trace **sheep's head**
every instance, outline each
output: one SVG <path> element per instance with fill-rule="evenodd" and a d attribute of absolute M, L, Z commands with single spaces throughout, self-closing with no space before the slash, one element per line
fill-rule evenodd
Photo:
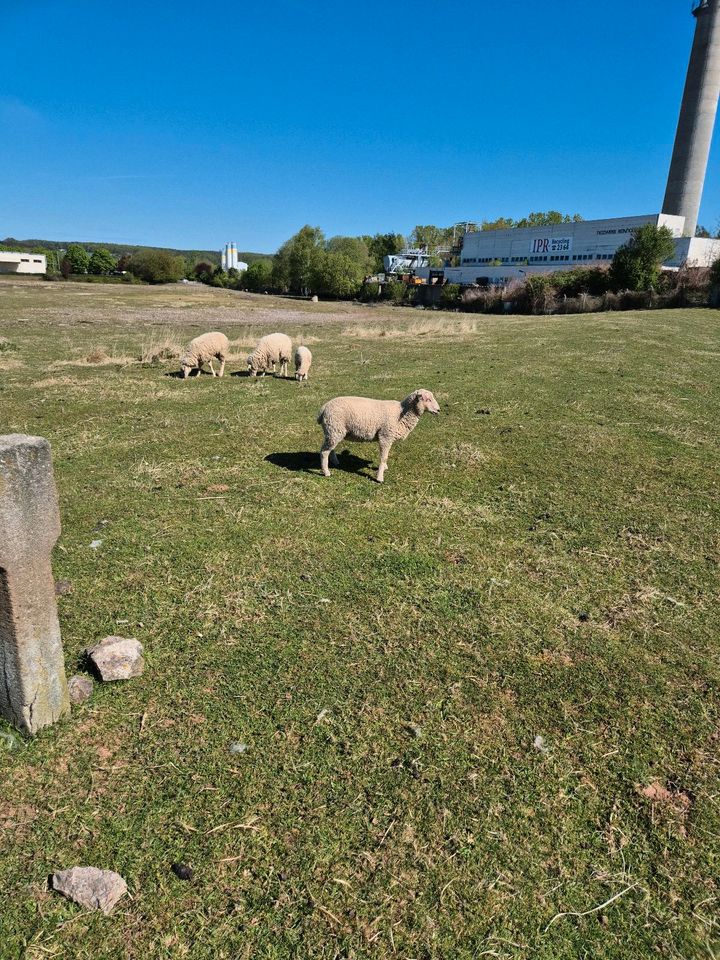
<path fill-rule="evenodd" d="M 424 389 L 419 389 L 412 394 L 408 399 L 410 406 L 414 408 L 418 415 L 422 415 L 425 411 L 437 416 L 440 411 L 440 407 L 432 392 Z"/>
<path fill-rule="evenodd" d="M 183 378 L 188 378 L 191 370 L 195 368 L 196 364 L 186 356 L 183 356 L 180 360 L 180 365 Z"/>

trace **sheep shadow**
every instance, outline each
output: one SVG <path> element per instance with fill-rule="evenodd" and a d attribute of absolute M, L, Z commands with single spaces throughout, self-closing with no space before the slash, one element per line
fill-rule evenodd
<path fill-rule="evenodd" d="M 283 452 L 270 454 L 265 457 L 265 461 L 287 470 L 299 472 L 320 473 L 320 459 L 319 452 L 299 451 L 301 452 Z M 368 468 L 372 467 L 372 461 L 357 456 L 344 449 L 339 455 L 339 462 L 337 467 L 331 467 L 331 470 L 340 470 L 353 473 L 362 473 Z"/>
<path fill-rule="evenodd" d="M 166 371 L 163 376 L 176 379 L 185 379 L 181 370 Z M 193 370 L 187 379 L 193 379 L 203 375 L 212 376 L 209 370 Z"/>
<path fill-rule="evenodd" d="M 250 371 L 244 370 L 237 370 L 228 374 L 232 377 L 235 377 L 254 379 L 260 382 L 270 380 L 277 380 L 285 382 L 296 382 L 294 374 L 283 377 L 278 374 L 267 373 L 265 377 L 258 376 L 254 378 L 252 378 Z"/>

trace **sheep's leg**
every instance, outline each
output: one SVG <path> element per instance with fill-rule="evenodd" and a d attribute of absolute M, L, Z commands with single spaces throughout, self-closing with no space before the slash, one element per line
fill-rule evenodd
<path fill-rule="evenodd" d="M 217 375 L 214 368 L 212 360 L 210 357 L 209 362 L 209 364 L 212 377 L 216 377 Z"/>
<path fill-rule="evenodd" d="M 387 468 L 387 460 L 393 442 L 381 441 L 380 444 L 380 462 L 377 477 L 377 483 L 384 483 L 384 475 Z"/>
<path fill-rule="evenodd" d="M 328 464 L 329 459 L 334 467 L 338 465 L 338 460 L 334 450 L 335 445 L 326 439 L 320 451 L 322 474 L 327 477 L 331 476 Z"/>
<path fill-rule="evenodd" d="M 330 464 L 335 467 L 339 466 L 339 460 L 337 455 L 335 449 L 330 450 Z"/>
<path fill-rule="evenodd" d="M 221 378 L 222 378 L 224 374 L 225 364 L 225 358 L 221 356 L 220 361 L 219 374 L 217 375 Z"/>

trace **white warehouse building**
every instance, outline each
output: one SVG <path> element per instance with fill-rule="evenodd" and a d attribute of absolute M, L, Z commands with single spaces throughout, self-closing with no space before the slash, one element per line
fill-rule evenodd
<path fill-rule="evenodd" d="M 47 269 L 46 259 L 45 255 L 25 252 L 4 252 L 0 251 L 0 273 L 5 274 L 45 274 Z"/>
<path fill-rule="evenodd" d="M 670 229 L 675 240 L 675 256 L 663 265 L 669 269 L 676 269 L 686 264 L 692 266 L 710 266 L 720 255 L 720 240 L 684 237 L 685 217 L 656 214 L 644 216 L 574 222 L 550 226 L 469 232 L 464 234 L 459 265 L 445 268 L 444 275 L 447 282 L 468 285 L 505 285 L 511 280 L 535 273 L 548 273 L 570 270 L 579 267 L 609 265 L 618 249 L 627 243 L 636 229 L 647 224 Z M 429 275 L 429 270 L 417 270 L 419 276 Z"/>

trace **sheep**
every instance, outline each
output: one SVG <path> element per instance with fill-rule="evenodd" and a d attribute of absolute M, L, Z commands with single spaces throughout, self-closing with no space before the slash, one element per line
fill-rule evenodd
<path fill-rule="evenodd" d="M 383 484 L 389 452 L 394 441 L 405 439 L 415 427 L 424 411 L 438 415 L 440 408 L 432 392 L 420 388 L 401 401 L 388 401 L 356 397 L 337 397 L 327 402 L 320 411 L 317 420 L 324 430 L 325 439 L 320 452 L 322 473 L 326 477 L 330 476 L 328 460 L 335 466 L 339 464 L 334 450 L 343 439 L 361 442 L 378 441 L 380 449 L 380 461 L 376 481 Z"/>
<path fill-rule="evenodd" d="M 259 371 L 263 377 L 268 369 L 275 371 L 275 364 L 280 363 L 280 373 L 283 377 L 287 375 L 288 364 L 292 355 L 292 343 L 291 338 L 279 332 L 262 337 L 258 342 L 254 350 L 247 358 L 247 366 L 252 376 L 256 376 Z"/>
<path fill-rule="evenodd" d="M 295 376 L 298 381 L 307 380 L 310 367 L 312 363 L 312 353 L 307 347 L 300 345 L 295 352 L 295 365 L 296 371 Z"/>
<path fill-rule="evenodd" d="M 204 363 L 209 362 L 212 375 L 216 376 L 212 361 L 216 357 L 220 362 L 219 377 L 223 377 L 226 358 L 230 350 L 228 338 L 220 332 L 211 332 L 199 336 L 193 339 L 185 349 L 181 357 L 180 362 L 183 378 L 187 378 L 192 370 L 196 368 L 200 373 Z"/>

